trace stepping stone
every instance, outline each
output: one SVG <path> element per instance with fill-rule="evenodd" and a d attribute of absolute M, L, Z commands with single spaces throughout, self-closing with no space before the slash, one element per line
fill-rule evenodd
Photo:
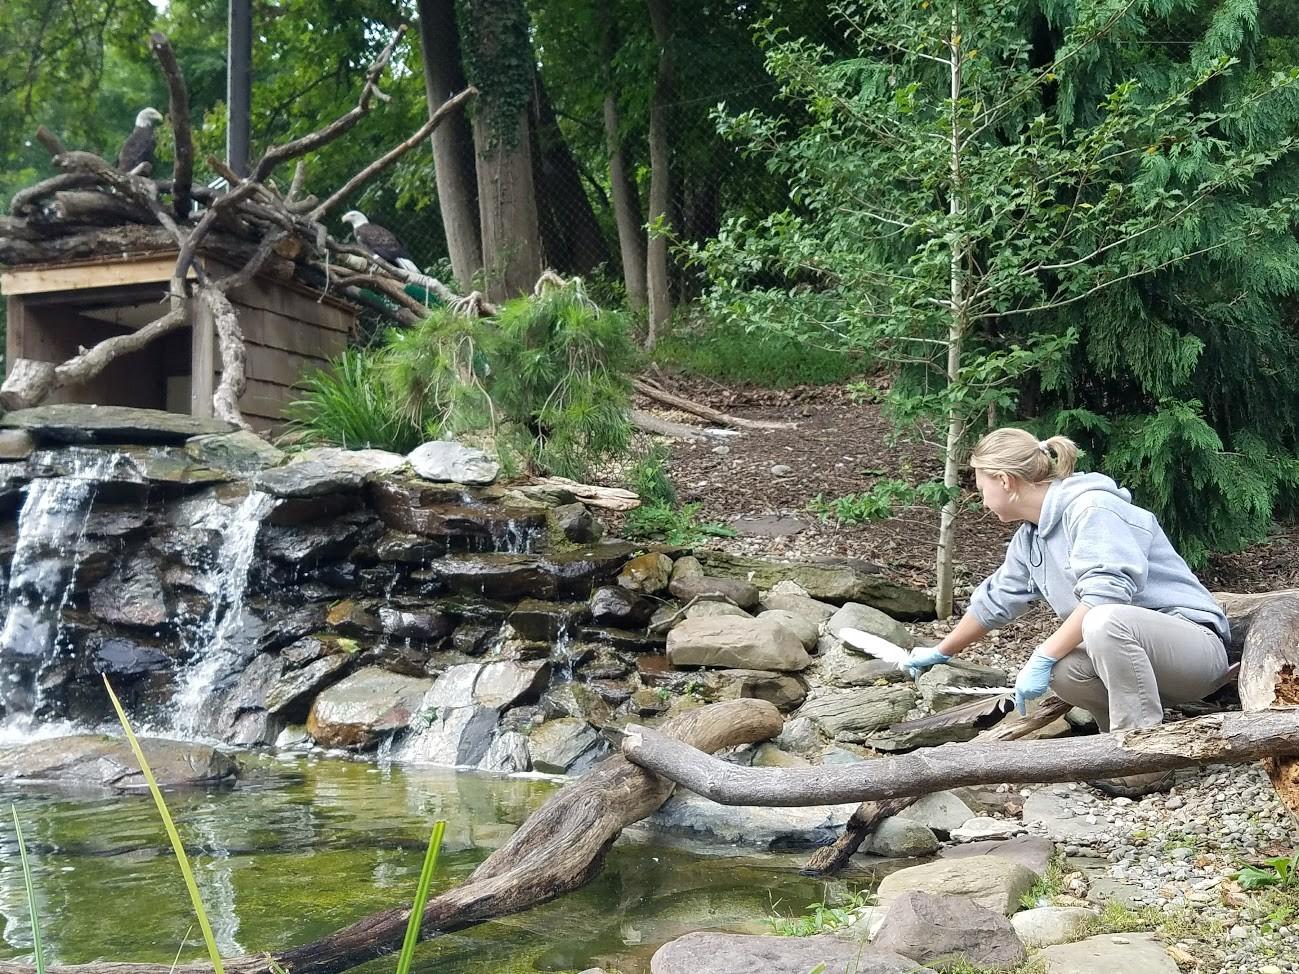
<path fill-rule="evenodd" d="M 1142 974 L 1178 974 L 1179 968 L 1152 934 L 1132 934 L 1094 936 L 1076 943 L 1052 946 L 1041 950 L 1036 956 L 1044 962 L 1045 974 L 1113 974 L 1117 971 L 1130 971 Z"/>

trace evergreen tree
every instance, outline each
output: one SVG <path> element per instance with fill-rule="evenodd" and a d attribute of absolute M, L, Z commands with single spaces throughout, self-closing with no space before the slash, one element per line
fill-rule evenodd
<path fill-rule="evenodd" d="M 960 460 L 989 413 L 1015 410 L 1029 385 L 1059 396 L 1104 383 L 1103 367 L 1078 367 L 1079 357 L 1121 348 L 1109 372 L 1123 374 L 1139 363 L 1167 397 L 1197 366 L 1202 343 L 1165 323 L 1144 333 L 1126 320 L 1136 292 L 1207 259 L 1255 265 L 1254 274 L 1297 254 L 1290 226 L 1296 202 L 1289 192 L 1260 193 L 1258 185 L 1292 151 L 1296 124 L 1285 117 L 1299 88 L 1299 69 L 1246 72 L 1228 52 L 1241 20 L 1210 19 L 1202 42 L 1180 67 L 1151 71 L 1149 59 L 1128 54 L 1132 40 L 1153 39 L 1178 8 L 1175 0 L 1091 0 L 1076 5 L 913 0 L 899 4 L 865 0 L 836 7 L 859 52 L 852 58 L 832 58 L 825 49 L 774 30 L 767 35 L 767 64 L 786 96 L 810 112 L 813 121 L 794 130 L 780 119 L 752 111 L 721 119 L 722 127 L 791 179 L 793 207 L 757 223 L 733 219 L 714 242 L 696 252 L 714 280 L 713 303 L 719 309 L 871 349 L 896 367 L 889 403 L 901 423 L 938 421 L 943 429 L 945 497 L 939 538 L 938 603 L 943 615 L 951 611 L 951 556 Z M 1068 416 L 1103 432 L 1104 416 L 1075 408 Z M 1287 276 L 1273 272 L 1269 284 L 1289 288 Z"/>

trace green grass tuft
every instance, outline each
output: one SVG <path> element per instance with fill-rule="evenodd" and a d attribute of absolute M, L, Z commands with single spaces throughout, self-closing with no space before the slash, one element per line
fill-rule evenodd
<path fill-rule="evenodd" d="M 11 804 L 11 809 L 17 840 L 25 889 L 28 901 L 33 941 L 34 959 L 36 974 L 45 974 L 45 960 L 40 931 L 34 885 L 24 839 L 16 806 Z"/>
<path fill-rule="evenodd" d="M 433 874 L 436 868 L 447 823 L 445 820 L 438 820 L 433 827 L 417 886 L 416 894 L 412 907 L 398 960 L 397 974 L 409 974 L 415 948 L 419 941 L 419 936 L 423 913 L 428 899 Z"/>
<path fill-rule="evenodd" d="M 772 388 L 785 388 L 801 385 L 827 385 L 861 375 L 869 365 L 865 355 L 821 348 L 798 338 L 766 329 L 747 330 L 739 325 L 703 322 L 675 330 L 660 340 L 654 351 L 654 358 L 658 363 L 719 381 L 751 384 Z"/>
<path fill-rule="evenodd" d="M 170 814 L 160 789 L 121 704 L 105 674 L 104 684 L 131 748 L 137 760 L 159 813 L 181 871 L 216 974 L 224 974 L 224 968 L 209 920 L 203 905 L 197 885 L 181 839 Z"/>

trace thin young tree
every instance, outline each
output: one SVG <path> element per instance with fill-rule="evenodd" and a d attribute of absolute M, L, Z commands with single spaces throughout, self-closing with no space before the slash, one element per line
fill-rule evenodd
<path fill-rule="evenodd" d="M 944 462 L 936 576 L 938 614 L 949 616 L 953 605 L 953 546 L 963 450 L 989 411 L 1014 406 L 1016 384 L 1030 373 L 1048 376 L 1077 338 L 1076 331 L 1051 327 L 1053 316 L 1114 288 L 1215 251 L 1245 252 L 1254 238 L 1289 233 L 1296 210 L 1294 198 L 1254 199 L 1254 181 L 1296 146 L 1293 132 L 1256 145 L 1223 134 L 1296 90 L 1299 70 L 1276 73 L 1221 105 L 1206 97 L 1238 66 L 1230 56 L 1207 57 L 1153 86 L 1134 76 L 1111 87 L 1082 121 L 1070 110 L 1074 76 L 1124 36 L 1142 36 L 1146 18 L 1162 16 L 1173 0 L 1085 0 L 1072 8 L 1045 56 L 1038 34 L 1055 24 L 1036 0 L 1008 4 L 981 0 L 864 0 L 835 6 L 859 53 L 848 60 L 777 30 L 766 34 L 768 69 L 808 119 L 800 128 L 759 112 L 719 116 L 719 125 L 789 178 L 791 207 L 759 223 L 731 221 L 717 240 L 696 252 L 712 278 L 714 307 L 873 352 L 895 369 L 889 404 L 899 423 L 937 429 Z"/>

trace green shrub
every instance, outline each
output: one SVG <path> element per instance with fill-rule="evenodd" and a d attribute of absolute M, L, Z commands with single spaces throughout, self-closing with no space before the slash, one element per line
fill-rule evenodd
<path fill-rule="evenodd" d="M 403 411 L 387 390 L 382 379 L 384 352 L 380 349 L 348 349 L 328 368 L 318 369 L 301 380 L 306 393 L 286 409 L 290 430 L 301 442 L 335 445 L 351 449 L 378 448 L 406 454 L 425 439 L 421 424 Z"/>
<path fill-rule="evenodd" d="M 346 352 L 331 370 L 307 378 L 307 395 L 290 409 L 295 428 L 309 440 L 351 447 L 379 446 L 404 453 L 428 438 L 449 437 L 482 446 L 497 454 L 507 474 L 522 468 L 580 479 L 589 475 L 593 467 L 626 451 L 630 441 L 631 372 L 639 359 L 625 315 L 600 311 L 586 296 L 578 280 L 544 289 L 540 295 L 506 302 L 495 318 L 470 318 L 441 307 L 413 329 L 387 332 L 377 350 Z"/>

